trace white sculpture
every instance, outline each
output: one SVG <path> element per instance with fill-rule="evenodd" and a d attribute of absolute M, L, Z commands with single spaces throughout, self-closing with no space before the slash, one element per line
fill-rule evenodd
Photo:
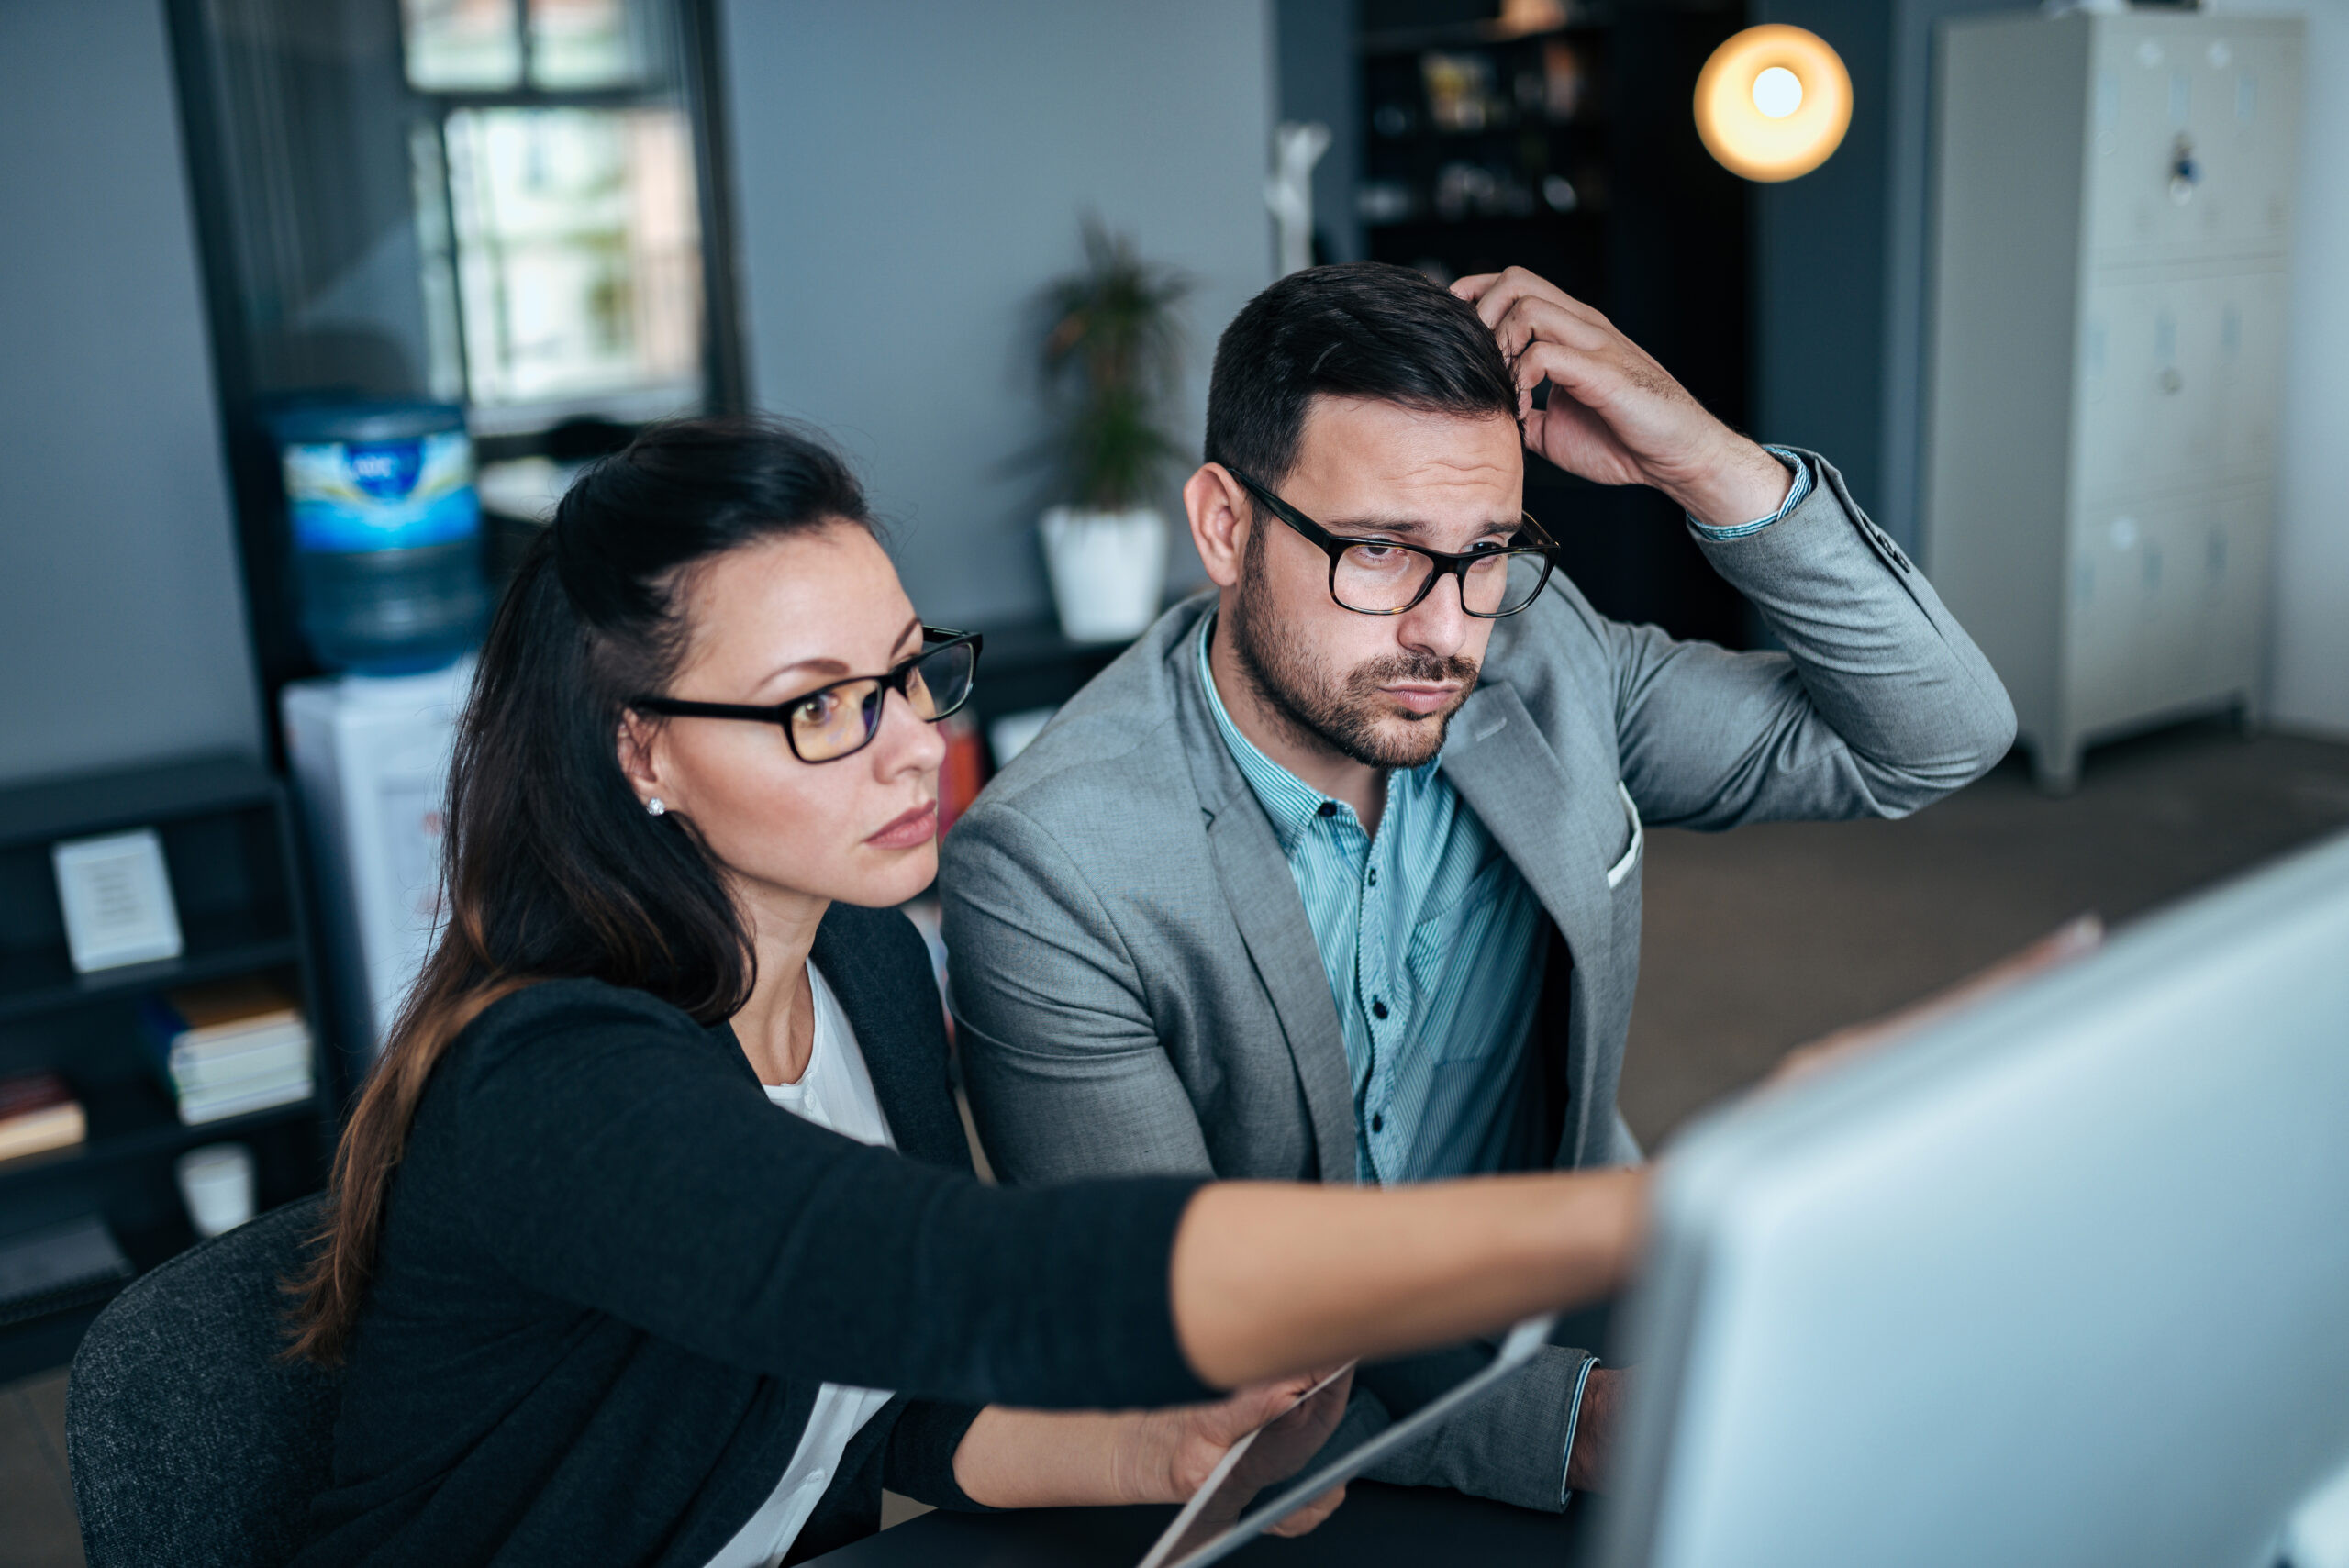
<path fill-rule="evenodd" d="M 1331 143 L 1332 132 L 1324 122 L 1284 122 L 1275 128 L 1273 172 L 1266 181 L 1265 198 L 1277 228 L 1279 272 L 1284 276 L 1312 265 L 1312 171 Z"/>

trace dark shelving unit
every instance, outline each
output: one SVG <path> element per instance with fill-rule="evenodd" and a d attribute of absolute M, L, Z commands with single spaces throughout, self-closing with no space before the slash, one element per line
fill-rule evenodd
<path fill-rule="evenodd" d="M 1419 268 L 1444 281 L 1520 264 L 1598 308 L 1727 423 L 1746 425 L 1750 358 L 1749 190 L 1705 154 L 1689 113 L 1695 80 L 1709 53 L 1747 21 L 1745 0 L 1579 0 L 1558 28 L 1514 36 L 1500 24 L 1497 0 L 1365 0 L 1358 39 L 1360 212 L 1369 258 Z M 1566 573 L 1604 615 L 1658 624 L 1674 634 L 1742 646 L 1749 633 L 1743 601 L 1703 561 L 1669 502 L 1651 489 L 1595 487 L 1533 459 L 1527 473 L 1526 507 L 1561 540 Z"/>
<path fill-rule="evenodd" d="M 1362 39 L 1363 172 L 1361 201 L 1370 257 L 1456 276 L 1522 264 L 1581 297 L 1599 297 L 1607 285 L 1607 218 L 1614 186 L 1608 106 L 1609 40 L 1605 26 L 1582 25 L 1520 38 L 1495 38 L 1482 28 L 1460 27 L 1368 34 Z"/>
<path fill-rule="evenodd" d="M 333 1054 L 324 1051 L 288 814 L 280 784 L 256 763 L 235 758 L 199 758 L 145 769 L 43 783 L 0 793 L 0 1073 L 50 1068 L 65 1078 L 86 1112 L 86 1139 L 72 1148 L 0 1163 L 0 1240 L 87 1214 L 102 1218 L 134 1267 L 143 1273 L 194 1241 L 171 1166 L 177 1154 L 206 1142 L 240 1141 L 256 1155 L 258 1208 L 266 1210 L 321 1185 L 335 1126 Z M 199 1125 L 185 1126 L 147 1054 L 138 1017 L 143 998 L 178 986 L 253 973 L 268 973 L 300 999 L 313 1024 L 317 1095 L 302 1101 Z M 162 843 L 185 951 L 176 959 L 76 974 L 71 963 L 50 855 L 55 841 L 151 827 Z M 88 1306 L 0 1328 L 0 1383 L 63 1362 L 99 1308 Z"/>

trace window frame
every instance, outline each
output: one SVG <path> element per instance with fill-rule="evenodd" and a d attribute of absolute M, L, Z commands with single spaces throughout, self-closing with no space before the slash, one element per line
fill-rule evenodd
<path fill-rule="evenodd" d="M 458 111 L 486 108 L 605 109 L 675 106 L 683 112 L 691 139 L 699 235 L 701 413 L 739 414 L 748 408 L 747 382 L 732 261 L 735 251 L 723 125 L 722 83 L 714 0 L 630 0 L 668 9 L 664 23 L 677 55 L 670 76 L 653 85 L 548 89 L 529 83 L 533 45 L 529 21 L 529 0 L 512 0 L 521 81 L 511 88 L 425 89 L 408 74 L 406 28 L 399 24 L 401 73 L 407 91 L 427 112 L 439 148 L 440 220 L 448 235 L 443 285 L 450 294 L 462 390 L 458 399 L 494 426 L 503 425 L 495 409 L 474 405 L 448 133 L 450 116 Z M 603 419 L 625 426 L 643 423 L 642 414 L 627 406 L 633 394 L 620 392 L 514 407 L 558 409 L 541 422 L 518 421 L 515 428 L 473 429 L 476 462 L 484 464 L 544 453 L 547 432 L 570 419 Z M 396 13 L 401 0 L 384 0 Z"/>

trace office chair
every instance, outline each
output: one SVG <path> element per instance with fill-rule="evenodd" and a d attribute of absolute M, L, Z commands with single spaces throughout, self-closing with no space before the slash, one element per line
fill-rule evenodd
<path fill-rule="evenodd" d="M 340 1396 L 340 1376 L 311 1364 L 281 1360 L 288 1300 L 279 1283 L 295 1270 L 321 1219 L 322 1199 L 316 1195 L 290 1203 L 184 1253 L 134 1282 L 103 1311 L 83 1338 L 68 1377 L 67 1432 L 71 1473 L 88 1568 L 280 1568 L 304 1542 L 308 1503 L 329 1485 L 332 1427 Z"/>

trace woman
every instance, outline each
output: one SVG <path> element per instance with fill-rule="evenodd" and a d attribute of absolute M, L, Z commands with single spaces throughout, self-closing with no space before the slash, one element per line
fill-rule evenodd
<path fill-rule="evenodd" d="M 304 1568 L 346 1563 L 765 1564 L 815 1554 L 874 1529 L 883 1484 L 948 1507 L 1174 1500 L 1313 1367 L 1447 1342 L 1613 1286 L 1637 1230 L 1638 1177 L 1620 1173 L 1507 1178 L 1391 1193 L 1157 1179 L 1007 1191 L 976 1183 L 950 1095 L 942 1023 L 922 943 L 894 908 L 932 880 L 941 717 L 966 695 L 977 643 L 920 627 L 841 462 L 805 437 L 753 422 L 689 421 L 654 428 L 573 486 L 498 609 L 459 738 L 446 822 L 448 921 L 339 1150 L 324 1246 L 300 1285 L 298 1351 L 348 1363 L 330 1491 L 317 1502 Z M 1165 1415 L 1055 1413 L 1185 1406 Z"/>

